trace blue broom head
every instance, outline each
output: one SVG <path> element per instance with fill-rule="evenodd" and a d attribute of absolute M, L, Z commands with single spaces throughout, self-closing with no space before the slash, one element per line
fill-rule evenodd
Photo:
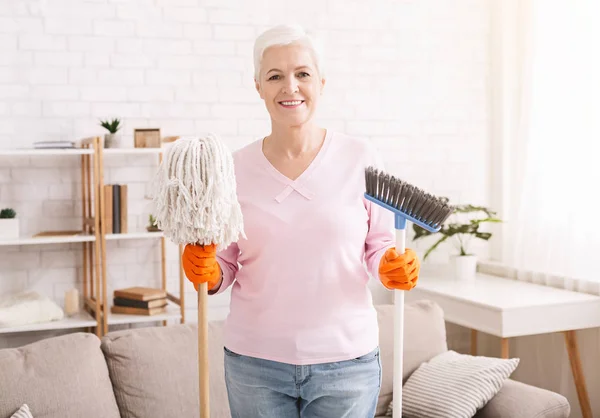
<path fill-rule="evenodd" d="M 448 204 L 447 199 L 434 196 L 390 174 L 370 166 L 365 169 L 366 188 L 365 197 L 369 200 L 395 213 L 395 229 L 405 229 L 408 220 L 431 232 L 438 232 L 446 220 L 454 211 L 454 207 Z"/>

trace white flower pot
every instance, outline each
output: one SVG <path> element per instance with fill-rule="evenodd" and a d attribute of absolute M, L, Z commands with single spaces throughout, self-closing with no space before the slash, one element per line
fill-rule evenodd
<path fill-rule="evenodd" d="M 120 148 L 121 138 L 117 133 L 114 134 L 105 134 L 104 139 L 104 147 L 107 148 Z"/>
<path fill-rule="evenodd" d="M 475 280 L 476 276 L 477 264 L 477 257 L 473 255 L 468 255 L 464 256 L 456 256 L 454 259 L 454 272 L 456 280 L 465 281 L 470 281 Z"/>
<path fill-rule="evenodd" d="M 16 218 L 12 218 L 8 219 L 2 218 L 0 221 L 0 239 L 11 239 L 19 237 L 19 220 Z"/>

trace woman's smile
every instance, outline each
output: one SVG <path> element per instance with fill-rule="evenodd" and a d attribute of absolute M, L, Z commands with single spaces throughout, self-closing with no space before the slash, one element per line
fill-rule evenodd
<path fill-rule="evenodd" d="M 291 100 L 287 101 L 281 101 L 277 102 L 284 108 L 289 109 L 295 109 L 299 107 L 303 104 L 304 104 L 304 100 Z"/>

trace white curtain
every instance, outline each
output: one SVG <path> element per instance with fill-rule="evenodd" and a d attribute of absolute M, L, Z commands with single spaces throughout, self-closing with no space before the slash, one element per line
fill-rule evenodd
<path fill-rule="evenodd" d="M 492 0 L 492 43 L 491 47 L 492 125 L 493 202 L 505 222 L 496 230 L 493 257 L 501 265 L 495 270 L 496 262 L 490 265 L 491 271 L 524 280 L 573 290 L 600 294 L 600 241 L 600 35 L 599 30 L 600 0 Z M 510 354 L 522 360 L 512 378 L 561 393 L 570 401 L 572 418 L 582 417 L 562 334 L 557 333 L 511 339 Z M 592 329 L 576 332 L 593 412 L 600 411 L 600 398 L 593 395 L 600 392 L 600 373 L 594 366 L 600 346 L 600 330 Z M 480 341 L 482 355 L 496 356 L 499 352 L 497 339 L 482 334 Z"/>
<path fill-rule="evenodd" d="M 505 90 L 506 122 L 510 124 L 504 136 L 504 172 L 507 179 L 503 233 L 503 262 L 533 281 L 567 287 L 577 282 L 600 281 L 600 267 L 597 262 L 600 251 L 600 38 L 597 26 L 600 19 L 600 0 L 530 0 L 514 3 L 512 22 L 505 9 L 504 24 L 504 39 L 512 39 L 512 60 L 501 69 L 512 73 L 502 75 L 512 90 Z"/>

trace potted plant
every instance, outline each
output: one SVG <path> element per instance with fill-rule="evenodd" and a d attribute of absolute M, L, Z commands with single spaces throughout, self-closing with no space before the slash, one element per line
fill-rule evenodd
<path fill-rule="evenodd" d="M 0 238 L 6 239 L 17 238 L 19 237 L 19 222 L 16 217 L 16 213 L 14 209 L 10 208 L 5 208 L 0 211 Z"/>
<path fill-rule="evenodd" d="M 117 134 L 117 132 L 120 128 L 120 120 L 116 118 L 111 120 L 101 120 L 99 124 L 110 132 L 104 136 L 104 144 L 105 148 L 118 148 L 120 144 L 120 138 Z"/>
<path fill-rule="evenodd" d="M 151 214 L 150 213 L 148 224 L 146 228 L 148 232 L 160 232 L 160 230 L 157 225 L 157 221 L 155 217 Z"/>
<path fill-rule="evenodd" d="M 437 233 L 432 233 L 413 223 L 413 229 L 415 233 L 414 240 L 422 239 L 431 235 L 440 234 L 440 238 L 427 250 L 422 260 L 424 260 L 441 244 L 449 239 L 452 239 L 458 251 L 454 258 L 454 268 L 455 278 L 462 280 L 472 280 L 475 278 L 477 263 L 477 256 L 469 251 L 469 244 L 472 239 L 480 239 L 488 242 L 492 235 L 490 232 L 484 232 L 480 230 L 480 226 L 485 223 L 496 223 L 502 221 L 496 217 L 496 212 L 485 207 L 468 204 L 466 205 L 456 205 L 454 212 L 448 220 Z"/>

